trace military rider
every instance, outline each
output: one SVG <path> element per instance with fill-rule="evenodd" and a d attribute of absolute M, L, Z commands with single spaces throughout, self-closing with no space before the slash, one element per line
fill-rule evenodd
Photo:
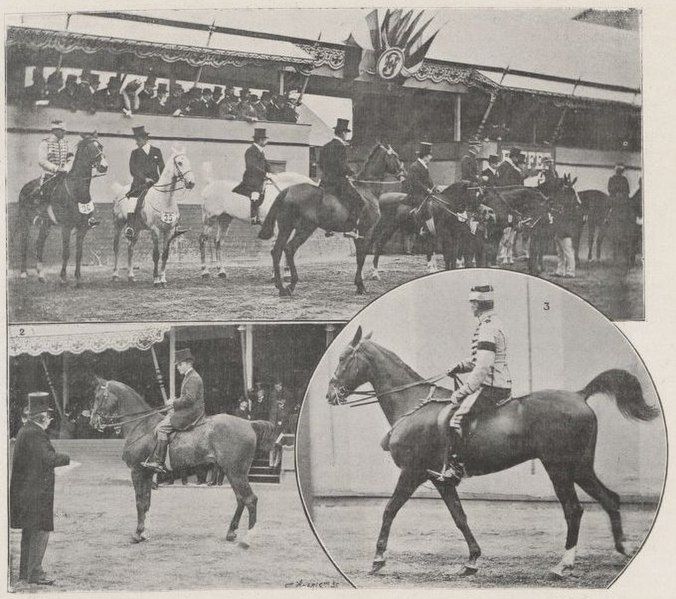
<path fill-rule="evenodd" d="M 366 219 L 369 208 L 369 204 L 356 189 L 350 180 L 356 175 L 348 164 L 347 151 L 347 135 L 350 131 L 348 119 L 338 118 L 334 131 L 334 138 L 322 147 L 319 162 L 322 172 L 322 178 L 320 184 L 326 191 L 335 195 L 339 200 L 347 202 L 348 209 L 352 215 L 358 215 L 353 231 L 345 233 L 345 236 L 363 240 L 363 236 L 360 225 Z"/>
<path fill-rule="evenodd" d="M 270 166 L 263 151 L 268 139 L 265 128 L 254 128 L 253 144 L 245 151 L 245 169 L 241 183 L 231 191 L 246 197 L 250 200 L 250 216 L 252 225 L 262 225 L 259 215 L 259 209 L 264 200 L 265 182 L 267 175 L 270 171 Z M 241 91 L 239 95 L 244 97 L 245 90 Z"/>
<path fill-rule="evenodd" d="M 169 401 L 167 404 L 171 409 L 155 427 L 155 433 L 157 440 L 153 454 L 141 464 L 144 467 L 160 473 L 165 471 L 165 463 L 170 433 L 185 430 L 202 418 L 205 412 L 204 401 L 204 391 L 202 378 L 194 369 L 194 358 L 189 348 L 176 351 L 175 356 L 176 368 L 183 377 L 181 388 L 180 397 Z"/>
<path fill-rule="evenodd" d="M 137 146 L 130 154 L 129 168 L 132 178 L 132 184 L 127 196 L 137 199 L 134 211 L 128 214 L 127 225 L 124 233 L 127 238 L 132 239 L 137 231 L 142 228 L 140 217 L 144 199 L 147 192 L 159 179 L 165 167 L 161 150 L 149 143 L 149 135 L 146 131 L 144 126 L 137 126 L 132 128 L 133 136 Z"/>
<path fill-rule="evenodd" d="M 492 407 L 510 397 L 512 382 L 507 361 L 507 342 L 502 326 L 494 312 L 494 293 L 491 285 L 471 287 L 469 299 L 472 313 L 479 320 L 472 339 L 471 356 L 455 365 L 449 372 L 449 377 L 459 373 L 470 373 L 465 382 L 453 392 L 450 402 L 452 406 L 457 406 L 456 412 L 449 411 L 441 426 L 441 434 L 445 442 L 443 457 L 444 467 L 439 475 L 441 480 L 452 479 L 460 480 L 464 475 L 464 466 L 459 460 L 456 453 L 450 455 L 451 449 L 457 450 L 462 438 L 462 421 L 476 404 L 479 409 Z"/>

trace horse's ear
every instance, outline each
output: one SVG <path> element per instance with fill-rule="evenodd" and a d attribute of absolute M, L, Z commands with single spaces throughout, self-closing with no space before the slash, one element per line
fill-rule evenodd
<path fill-rule="evenodd" d="M 578 177 L 575 177 L 571 182 L 571 184 L 570 182 L 571 187 L 575 185 L 578 179 Z"/>
<path fill-rule="evenodd" d="M 104 379 L 97 375 L 94 375 L 94 379 L 96 383 L 98 386 L 102 386 L 105 385 L 106 381 Z"/>
<path fill-rule="evenodd" d="M 367 340 L 371 339 L 372 335 L 372 331 L 370 332 L 364 336 L 363 340 Z"/>
<path fill-rule="evenodd" d="M 350 344 L 353 348 L 357 346 L 361 340 L 362 336 L 362 328 L 360 325 L 357 330 L 353 339 Z"/>

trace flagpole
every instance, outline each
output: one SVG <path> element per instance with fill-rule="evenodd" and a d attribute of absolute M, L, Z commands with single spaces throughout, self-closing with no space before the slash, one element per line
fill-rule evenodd
<path fill-rule="evenodd" d="M 62 66 L 63 58 L 63 53 L 60 53 L 58 63 L 56 69 L 57 72 L 61 70 Z M 70 20 L 72 15 L 71 13 L 67 13 L 66 20 L 65 31 L 68 31 L 69 29 Z"/>
<path fill-rule="evenodd" d="M 207 42 L 205 47 L 208 48 L 210 45 L 211 40 L 215 27 L 215 18 L 214 18 L 211 25 L 209 26 L 209 30 Z M 198 85 L 200 81 L 203 69 L 203 65 L 200 65 L 195 79 L 194 86 Z"/>
<path fill-rule="evenodd" d="M 311 71 L 306 75 L 298 98 L 296 104 L 299 107 L 302 103 L 303 97 L 310 79 L 311 75 Z M 321 30 L 312 50 L 316 50 L 318 47 L 321 39 L 322 33 Z"/>

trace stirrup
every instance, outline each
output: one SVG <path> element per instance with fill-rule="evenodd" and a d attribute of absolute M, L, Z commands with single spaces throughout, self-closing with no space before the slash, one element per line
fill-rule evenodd
<path fill-rule="evenodd" d="M 159 474 L 163 474 L 167 472 L 166 467 L 162 464 L 146 460 L 140 463 L 142 467 L 153 471 Z"/>

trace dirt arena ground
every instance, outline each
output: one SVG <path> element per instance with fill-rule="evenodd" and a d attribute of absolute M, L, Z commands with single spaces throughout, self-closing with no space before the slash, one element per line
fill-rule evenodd
<path fill-rule="evenodd" d="M 520 587 L 605 588 L 619 575 L 628 560 L 615 552 L 607 516 L 596 504 L 586 504 L 582 522 L 576 567 L 572 576 L 562 581 L 551 580 L 547 572 L 561 557 L 565 540 L 565 521 L 559 504 L 550 502 L 496 501 L 464 500 L 464 506 L 470 524 L 483 553 L 478 574 L 471 577 L 460 577 L 452 571 L 463 564 L 468 554 L 465 542 L 441 500 L 423 498 L 410 500 L 399 513 L 392 526 L 385 567 L 375 575 L 369 575 L 386 498 L 351 498 L 347 499 L 323 499 L 315 501 L 313 518 L 318 535 L 339 567 L 357 587 L 419 586 L 457 588 Z M 623 506 L 623 520 L 625 533 L 630 543 L 637 544 L 643 541 L 652 523 L 655 507 Z"/>
<path fill-rule="evenodd" d="M 366 280 L 367 295 L 356 296 L 353 282 L 355 265 L 353 258 L 318 263 L 308 262 L 299 265 L 300 281 L 292 298 L 280 298 L 273 284 L 271 268 L 267 262 L 254 264 L 244 263 L 227 266 L 228 278 L 224 281 L 213 276 L 204 282 L 199 275 L 199 265 L 195 263 L 175 263 L 168 268 L 168 286 L 163 289 L 152 288 L 152 263 L 144 263 L 133 285 L 126 281 L 112 282 L 110 268 L 89 266 L 83 268 L 83 288 L 61 287 L 58 282 L 58 269 L 51 267 L 47 283 L 39 283 L 33 271 L 27 280 L 20 279 L 16 270 L 9 273 L 8 282 L 10 322 L 112 321 L 249 320 L 292 320 L 299 319 L 322 320 L 349 320 L 359 310 L 382 294 L 407 281 L 426 274 L 425 257 L 418 255 L 394 255 L 381 258 L 382 280 Z M 634 320 L 643 318 L 643 270 L 641 266 L 634 267 L 627 277 L 620 277 L 608 262 L 593 265 L 581 264 L 576 279 L 556 279 L 547 274 L 543 277 L 569 289 L 589 301 L 610 318 L 616 320 Z M 546 261 L 547 273 L 555 269 L 555 259 L 549 256 Z M 525 272 L 526 263 L 520 260 L 512 269 Z"/>
<path fill-rule="evenodd" d="M 55 495 L 55 531 L 51 536 L 43 565 L 48 573 L 57 579 L 55 587 L 41 587 L 39 591 L 145 591 L 261 587 L 332 587 L 348 585 L 328 560 L 311 531 L 302 509 L 293 472 L 285 472 L 280 485 L 254 484 L 253 489 L 258 496 L 259 522 L 252 546 L 247 550 L 225 540 L 226 530 L 235 506 L 235 499 L 229 487 L 183 487 L 180 483 L 154 491 L 148 523 L 149 541 L 133 545 L 129 538 L 135 526 L 136 513 L 129 471 L 120 458 L 122 446 L 120 441 L 54 441 L 57 450 L 66 452 L 81 465 L 58 474 Z M 17 584 L 20 531 L 10 532 L 11 587 L 18 591 L 35 591 L 35 587 L 24 583 Z"/>

